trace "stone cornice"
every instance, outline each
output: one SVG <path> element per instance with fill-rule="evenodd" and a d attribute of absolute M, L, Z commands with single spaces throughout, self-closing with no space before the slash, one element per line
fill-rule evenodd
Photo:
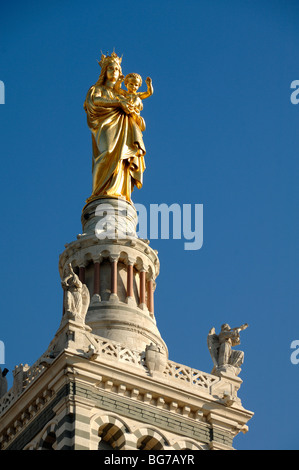
<path fill-rule="evenodd" d="M 130 365 L 125 371 L 120 362 L 114 362 L 108 359 L 92 361 L 70 350 L 64 350 L 52 363 L 12 404 L 8 412 L 1 417 L 0 426 L 0 434 L 3 442 L 10 442 L 34 416 L 39 413 L 66 383 L 80 383 L 86 385 L 103 394 L 111 394 L 158 409 L 170 412 L 186 419 L 198 421 L 228 430 L 234 435 L 241 431 L 245 432 L 247 429 L 246 424 L 253 414 L 246 410 L 240 405 L 235 403 L 232 407 L 225 407 L 220 399 L 200 389 L 184 386 L 178 381 L 177 385 L 161 376 L 153 378 L 141 373 L 140 369 Z M 217 383 L 221 384 L 224 379 L 219 379 Z"/>

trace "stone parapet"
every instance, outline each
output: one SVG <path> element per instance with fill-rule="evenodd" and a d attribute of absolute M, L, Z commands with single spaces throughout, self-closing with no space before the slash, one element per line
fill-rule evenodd
<path fill-rule="evenodd" d="M 99 343 L 99 354 L 87 357 L 88 352 L 79 354 L 70 348 L 64 351 L 33 380 L 3 413 L 0 422 L 0 432 L 2 449 L 41 446 L 42 435 L 45 433 L 46 423 L 59 423 L 60 441 L 72 448 L 77 445 L 83 449 L 95 448 L 99 443 L 94 430 L 95 421 L 102 424 L 113 417 L 127 423 L 132 435 L 131 443 L 140 444 L 146 428 L 156 429 L 157 435 L 164 435 L 167 449 L 179 448 L 179 442 L 186 441 L 196 449 L 213 448 L 224 446 L 232 448 L 232 439 L 238 432 L 247 430 L 247 422 L 253 414 L 245 409 L 237 398 L 229 407 L 223 403 L 224 392 L 230 385 L 229 380 L 192 370 L 190 374 L 195 373 L 203 379 L 201 385 L 186 383 L 177 377 L 169 376 L 169 372 L 157 374 L 153 377 L 147 369 L 144 361 L 136 351 L 126 351 L 118 345 L 110 343 L 103 339 Z M 74 421 L 72 425 L 73 439 L 63 439 L 61 427 L 63 422 L 69 422 L 74 413 L 77 419 L 85 421 L 84 425 Z M 85 438 L 79 435 L 83 425 Z M 177 365 L 177 370 L 185 366 Z M 123 366 L 127 361 L 128 367 Z M 140 439 L 134 439 L 139 435 Z"/>

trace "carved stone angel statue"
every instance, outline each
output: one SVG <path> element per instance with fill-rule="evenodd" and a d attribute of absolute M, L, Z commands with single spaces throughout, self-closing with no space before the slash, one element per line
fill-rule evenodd
<path fill-rule="evenodd" d="M 248 327 L 247 322 L 241 326 L 236 328 L 232 328 L 227 324 L 222 324 L 220 334 L 216 335 L 214 326 L 210 331 L 207 338 L 208 348 L 210 352 L 214 365 L 212 373 L 219 372 L 226 372 L 238 376 L 241 370 L 240 366 L 243 364 L 244 358 L 244 352 L 233 350 L 231 348 L 240 344 L 240 332 Z"/>
<path fill-rule="evenodd" d="M 64 278 L 61 282 L 62 287 L 64 290 L 64 317 L 69 319 L 78 320 L 84 323 L 88 307 L 89 307 L 90 297 L 89 291 L 86 285 L 81 282 L 79 278 L 74 272 L 70 263 L 68 266 L 68 271 Z"/>

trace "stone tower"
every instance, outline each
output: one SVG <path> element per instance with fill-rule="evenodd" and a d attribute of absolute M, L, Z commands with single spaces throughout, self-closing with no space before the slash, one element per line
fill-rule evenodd
<path fill-rule="evenodd" d="M 76 308 L 70 309 L 72 292 L 65 290 L 63 316 L 56 334 L 46 351 L 32 366 L 20 365 L 15 368 L 13 387 L 0 398 L 0 440 L 2 449 L 105 450 L 181 450 L 233 449 L 233 437 L 241 431 L 245 432 L 252 413 L 244 409 L 237 394 L 242 381 L 236 375 L 226 373 L 210 374 L 170 361 L 168 351 L 158 329 L 154 311 L 154 292 L 159 269 L 159 258 L 147 240 L 138 239 L 134 234 L 137 222 L 136 210 L 130 203 L 115 199 L 102 199 L 87 204 L 82 211 L 82 232 L 75 241 L 67 244 L 59 259 L 59 268 L 62 282 L 69 276 L 68 265 L 72 266 L 74 277 L 87 288 L 87 311 L 79 301 Z M 110 238 L 101 238 L 104 217 L 110 221 Z M 130 231 L 130 237 L 123 237 L 122 229 L 126 225 Z"/>
<path fill-rule="evenodd" d="M 238 433 L 247 431 L 247 423 L 253 414 L 243 407 L 237 394 L 242 382 L 238 375 L 242 354 L 230 355 L 230 345 L 234 342 L 220 344 L 221 337 L 212 332 L 209 336 L 209 346 L 215 366 L 211 375 L 170 360 L 167 347 L 160 334 L 157 324 L 160 315 L 154 312 L 154 295 L 160 265 L 156 251 L 150 247 L 149 241 L 136 237 L 137 212 L 129 196 L 133 185 L 141 188 L 145 152 L 141 133 L 144 129 L 144 121 L 115 86 L 121 71 L 121 59 L 113 52 L 110 57 L 102 56 L 100 64 L 102 71 L 99 81 L 89 90 L 85 103 L 93 145 L 93 192 L 82 211 L 82 232 L 65 249 L 59 258 L 59 270 L 63 291 L 63 310 L 57 332 L 46 350 L 32 366 L 20 364 L 13 371 L 14 380 L 11 390 L 5 389 L 5 375 L 0 371 L 0 444 L 2 450 L 149 450 L 161 451 L 233 449 L 233 439 Z M 145 98 L 153 93 L 151 81 L 148 77 Z M 221 332 L 223 337 L 231 333 L 236 340 L 239 330 Z M 132 86 L 139 80 L 137 74 L 133 74 Z"/>

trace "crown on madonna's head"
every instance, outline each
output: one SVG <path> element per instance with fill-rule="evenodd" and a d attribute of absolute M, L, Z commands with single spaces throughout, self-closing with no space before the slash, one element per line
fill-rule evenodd
<path fill-rule="evenodd" d="M 122 57 L 118 57 L 116 53 L 113 51 L 110 56 L 108 54 L 107 56 L 102 53 L 101 58 L 100 62 L 99 60 L 98 62 L 101 68 L 105 65 L 105 63 L 112 60 L 116 62 L 120 65 L 122 61 Z"/>

